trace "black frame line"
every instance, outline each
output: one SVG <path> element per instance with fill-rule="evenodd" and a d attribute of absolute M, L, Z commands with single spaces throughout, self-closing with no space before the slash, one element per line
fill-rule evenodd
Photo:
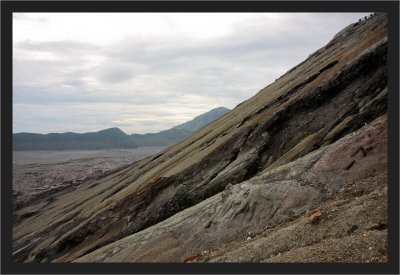
<path fill-rule="evenodd" d="M 399 1 L 245 1 L 142 1 L 1 1 L 1 137 L 1 269 L 1 273 L 14 274 L 114 274 L 130 274 L 134 273 L 147 274 L 184 274 L 188 273 L 199 274 L 286 274 L 290 273 L 311 274 L 331 273 L 340 274 L 346 273 L 371 274 L 398 274 L 399 268 L 399 119 Z M 60 264 L 48 263 L 17 263 L 12 261 L 12 76 L 12 12 L 386 12 L 388 16 L 389 33 L 388 46 L 388 64 L 389 68 L 388 81 L 388 127 L 388 233 L 388 264 L 328 263 L 315 263 L 311 264 L 293 263 L 278 264 L 242 263 L 209 263 L 199 264 L 157 263 L 64 263 Z"/>

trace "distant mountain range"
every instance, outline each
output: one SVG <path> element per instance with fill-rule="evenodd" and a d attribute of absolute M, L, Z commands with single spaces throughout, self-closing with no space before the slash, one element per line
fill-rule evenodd
<path fill-rule="evenodd" d="M 128 135 L 118 128 L 109 128 L 102 131 L 85 133 L 82 134 L 70 132 L 62 133 L 38 134 L 34 133 L 21 133 L 13 134 L 13 150 L 17 151 L 32 150 L 93 150 L 100 149 L 123 148 L 134 148 L 138 147 L 134 140 Z"/>
<path fill-rule="evenodd" d="M 133 134 L 131 135 L 138 146 L 167 146 L 175 143 L 183 139 L 204 126 L 220 117 L 224 114 L 230 110 L 224 107 L 218 107 L 198 116 L 191 120 L 182 124 L 173 127 L 173 128 L 157 133 L 150 133 L 141 135 L 139 134 Z"/>
<path fill-rule="evenodd" d="M 230 110 L 224 107 L 220 107 L 211 110 L 201 115 L 200 115 L 189 121 L 174 127 L 170 130 L 174 129 L 181 130 L 187 130 L 192 132 L 196 131 L 204 126 L 220 117 L 224 114 Z"/>
<path fill-rule="evenodd" d="M 170 129 L 156 133 L 140 134 L 134 134 L 128 135 L 118 128 L 114 127 L 96 132 L 90 132 L 81 134 L 72 132 L 62 133 L 39 134 L 33 133 L 19 133 L 13 134 L 13 150 L 17 151 L 38 150 L 88 150 L 111 149 L 124 149 L 135 148 L 141 146 L 167 146 L 178 142 L 209 123 L 217 119 L 230 110 L 224 107 L 218 107 L 196 117 L 192 120 L 176 126 Z"/>

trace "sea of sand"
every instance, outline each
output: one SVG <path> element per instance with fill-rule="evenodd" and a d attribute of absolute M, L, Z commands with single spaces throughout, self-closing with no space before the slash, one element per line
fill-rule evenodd
<path fill-rule="evenodd" d="M 13 203 L 16 208 L 27 203 L 31 203 L 45 194 L 75 184 L 79 184 L 88 180 L 100 177 L 112 171 L 121 169 L 139 160 L 162 151 L 166 147 L 158 146 L 146 146 L 133 149 L 88 150 L 45 151 L 13 151 Z"/>

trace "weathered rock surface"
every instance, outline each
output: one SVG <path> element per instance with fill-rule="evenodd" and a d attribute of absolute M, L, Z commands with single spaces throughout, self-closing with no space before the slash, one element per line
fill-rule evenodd
<path fill-rule="evenodd" d="M 175 145 L 130 167 L 53 199 L 28 206 L 15 212 L 14 241 L 14 260 L 27 262 L 104 261 L 124 262 L 267 261 L 386 261 L 386 230 L 366 230 L 372 226 L 386 223 L 387 147 L 386 119 L 387 107 L 387 28 L 385 15 L 378 14 L 366 20 L 349 26 L 324 47 L 257 94 L 217 120 Z M 352 243 L 355 251 L 346 254 L 342 250 Z M 334 243 L 338 244 L 327 254 L 319 253 Z M 360 253 L 367 246 L 368 252 Z"/>
<path fill-rule="evenodd" d="M 228 244 L 221 249 L 201 255 L 196 260 L 215 261 L 260 261 L 273 256 L 277 253 L 300 248 L 324 241 L 328 243 L 343 238 L 348 238 L 350 228 L 355 224 L 359 228 L 356 233 L 370 231 L 367 226 L 371 224 L 387 224 L 385 211 L 386 191 L 386 117 L 380 117 L 372 123 L 330 145 L 320 149 L 284 166 L 263 173 L 249 180 L 227 188 L 222 192 L 196 205 L 181 212 L 154 226 L 113 243 L 82 257 L 78 261 L 172 261 L 183 262 L 186 256 L 217 248 L 224 244 Z M 370 144 L 369 154 L 361 158 L 355 157 L 354 152 Z M 374 236 L 381 249 L 385 243 L 386 233 Z M 358 159 L 351 169 L 346 170 L 346 163 Z M 348 260 L 347 256 L 356 257 L 351 255 L 341 254 L 342 261 Z M 240 245 L 231 249 L 233 241 L 239 241 Z M 349 242 L 342 240 L 339 244 L 345 246 Z M 310 223 L 310 217 L 320 217 Z M 335 178 L 324 175 L 337 174 Z M 150 250 L 158 253 L 150 253 L 151 257 L 147 256 Z M 337 165 L 327 165 L 327 163 L 337 163 Z M 311 211 L 318 206 L 318 210 Z"/>

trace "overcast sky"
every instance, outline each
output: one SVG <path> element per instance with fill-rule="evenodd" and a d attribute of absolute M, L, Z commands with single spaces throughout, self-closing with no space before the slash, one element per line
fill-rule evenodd
<path fill-rule="evenodd" d="M 339 30 L 366 15 L 358 13 L 179 13 L 14 13 L 13 22 L 13 132 L 30 132 L 41 133 L 73 131 L 83 133 L 117 126 L 127 133 L 140 133 L 157 132 L 187 121 L 200 114 L 220 106 L 231 108 L 250 97 L 304 59 L 310 54 L 330 41 Z"/>

